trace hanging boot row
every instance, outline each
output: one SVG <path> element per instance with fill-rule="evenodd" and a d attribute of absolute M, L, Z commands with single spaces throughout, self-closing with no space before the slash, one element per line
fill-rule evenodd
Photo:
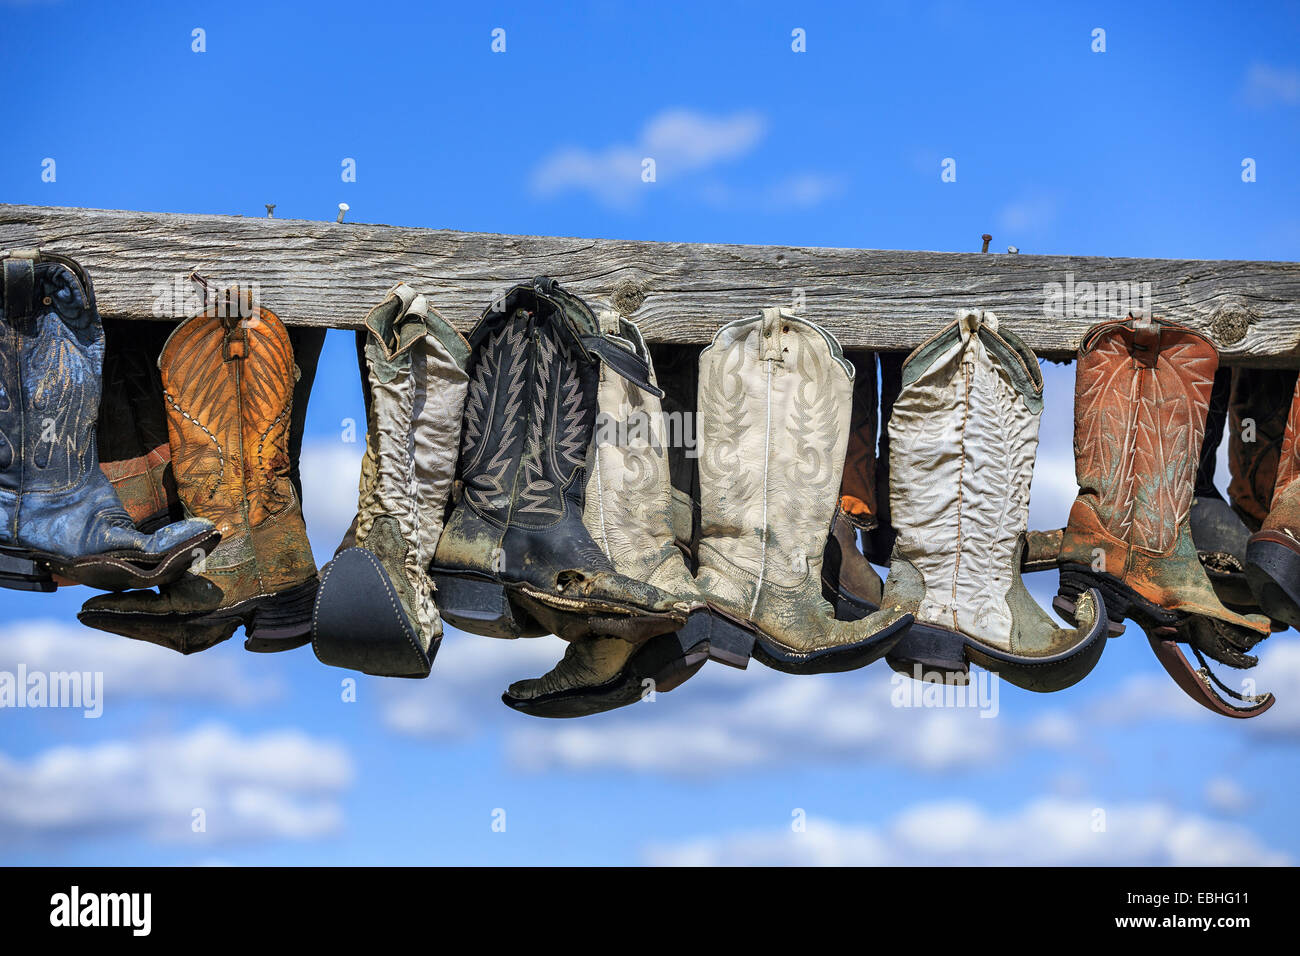
<path fill-rule="evenodd" d="M 574 717 L 612 710 L 681 686 L 710 662 L 745 669 L 751 659 L 794 675 L 853 670 L 880 660 L 919 681 L 966 682 L 972 663 L 1032 691 L 1061 691 L 1086 677 L 1127 620 L 1135 621 L 1172 679 L 1198 703 L 1228 717 L 1255 717 L 1274 698 L 1231 688 L 1209 666 L 1250 669 L 1259 640 L 1300 620 L 1300 397 L 1294 373 L 1218 368 L 1214 346 L 1195 330 L 1147 316 L 1099 324 L 1083 338 L 1076 367 L 1075 464 L 1080 491 L 1064 529 L 1039 533 L 1026 527 L 1044 389 L 1037 357 L 991 312 L 965 311 L 907 356 L 845 354 L 833 335 L 805 317 L 774 307 L 721 327 L 704 351 L 653 354 L 636 325 L 616 312 L 597 311 L 549 277 L 518 284 L 490 305 L 464 337 L 417 290 L 398 282 L 366 316 L 356 344 L 368 422 L 355 519 L 331 560 L 317 573 L 302 518 L 298 457 L 323 330 L 292 329 L 238 289 L 206 298 L 207 309 L 182 323 L 100 321 L 87 275 L 64 256 L 5 254 L 0 326 L 0 585 L 36 591 L 79 582 L 112 592 L 88 599 L 78 617 L 87 625 L 191 654 L 244 631 L 246 649 L 279 652 L 309 643 L 322 663 L 380 676 L 427 678 L 448 624 L 468 633 L 510 640 L 557 634 L 568 648 L 548 673 L 512 682 L 502 701 L 535 717 Z M 1058 623 L 1028 595 L 1024 574 L 1059 569 Z M 1226 500 L 1214 486 L 1215 457 L 1226 422 L 1231 479 Z"/>

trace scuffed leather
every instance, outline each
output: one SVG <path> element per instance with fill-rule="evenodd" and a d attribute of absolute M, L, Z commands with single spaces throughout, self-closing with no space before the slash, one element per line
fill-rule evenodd
<path fill-rule="evenodd" d="M 434 555 L 454 477 L 462 414 L 467 388 L 468 343 L 425 299 L 404 283 L 397 283 L 366 317 L 367 339 L 365 350 L 369 394 L 366 451 L 362 461 L 354 544 L 375 554 L 397 591 L 403 609 L 413 623 L 417 638 L 425 651 L 442 636 L 442 626 L 426 570 Z"/>
<path fill-rule="evenodd" d="M 820 327 L 785 310 L 765 309 L 760 316 L 725 324 L 700 356 L 698 412 L 701 519 L 697 580 L 709 603 L 731 617 L 750 622 L 788 651 L 805 655 L 863 642 L 904 614 L 889 607 L 856 622 L 837 622 L 821 591 L 821 564 L 841 485 L 850 414 L 853 372 L 834 337 Z"/>
<path fill-rule="evenodd" d="M 440 570 L 478 573 L 520 590 L 563 616 L 554 625 L 563 637 L 585 636 L 604 624 L 594 615 L 606 612 L 626 619 L 646 612 L 685 620 L 675 597 L 647 583 L 619 573 L 583 524 L 589 448 L 593 438 L 600 370 L 623 375 L 636 357 L 624 352 L 629 362 L 601 363 L 586 344 L 600 335 L 598 322 L 584 302 L 545 277 L 514 287 L 499 304 L 489 306 L 470 336 L 469 383 L 457 470 L 460 492 L 437 545 L 434 564 Z M 634 376 L 649 385 L 644 368 Z"/>
<path fill-rule="evenodd" d="M 256 305 L 239 309 L 227 301 L 179 324 L 167 341 L 159 358 L 177 491 L 187 513 L 212 521 L 223 535 L 220 545 L 174 584 L 158 592 L 142 591 L 93 598 L 82 607 L 83 622 L 95 627 L 111 617 L 114 631 L 159 642 L 152 617 L 209 613 L 282 592 L 316 579 L 316 569 L 290 473 L 289 442 L 295 369 L 288 332 L 275 313 Z"/>
<path fill-rule="evenodd" d="M 643 581 L 673 596 L 686 610 L 704 606 L 704 600 L 675 540 L 666 428 L 658 395 L 608 368 L 602 368 L 597 391 L 597 418 L 595 440 L 591 443 L 582 523 L 618 573 Z M 514 682 L 507 691 L 507 696 L 522 700 L 598 687 L 618 677 L 638 649 L 635 643 L 596 635 L 571 644 L 556 667 L 540 678 Z M 647 365 L 649 382 L 655 383 L 649 352 L 636 325 L 612 312 L 601 312 L 599 320 L 609 343 L 627 350 Z"/>
<path fill-rule="evenodd" d="M 1035 356 L 990 313 L 967 311 L 908 356 L 888 427 L 891 439 L 891 516 L 898 533 L 883 601 L 904 604 L 920 622 L 956 631 L 980 643 L 1011 654 L 1036 658 L 1063 653 L 1092 631 L 1099 609 L 1089 604 L 1081 613 L 1078 630 L 1060 629 L 1030 598 L 1020 579 L 1042 400 L 1042 381 Z"/>
<path fill-rule="evenodd" d="M 105 338 L 89 277 L 72 259 L 35 252 L 30 257 L 10 256 L 3 260 L 8 291 L 0 317 L 0 545 L 71 560 L 111 554 L 128 561 L 157 562 L 176 548 L 212 532 L 212 523 L 203 519 L 178 521 L 149 534 L 139 532 L 99 465 L 96 437 Z M 30 288 L 29 300 L 19 302 L 17 288 Z"/>
<path fill-rule="evenodd" d="M 1249 530 L 1258 531 L 1269 514 L 1275 488 L 1279 487 L 1279 460 L 1287 431 L 1288 415 L 1292 407 L 1291 397 L 1298 384 L 1296 370 L 1238 368 L 1233 368 L 1228 408 L 1228 456 L 1230 475 L 1228 494 L 1233 508 L 1242 518 Z"/>

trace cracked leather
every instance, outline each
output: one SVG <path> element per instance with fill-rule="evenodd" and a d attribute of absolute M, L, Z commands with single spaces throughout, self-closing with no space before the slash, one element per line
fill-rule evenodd
<path fill-rule="evenodd" d="M 828 535 L 837 509 L 850 422 L 853 370 L 833 336 L 820 327 L 785 310 L 771 308 L 756 317 L 725 324 L 700 356 L 698 412 L 701 519 L 697 579 L 710 604 L 732 618 L 748 621 L 790 653 L 809 654 L 865 643 L 906 613 L 889 607 L 856 622 L 836 621 L 821 588 L 821 568 Z"/>
<path fill-rule="evenodd" d="M 151 534 L 139 531 L 100 466 L 97 443 L 105 341 L 90 279 L 76 262 L 63 256 L 34 252 L 7 254 L 3 259 L 3 294 L 0 298 L 0 545 L 78 562 L 77 568 L 60 567 L 60 575 L 79 581 L 79 571 L 102 571 L 104 566 L 88 560 L 102 555 L 126 574 L 126 566 L 135 562 L 175 568 L 162 581 L 176 577 L 182 566 L 163 559 L 213 531 L 213 524 L 202 517 L 161 524 Z M 145 578 L 135 585 L 158 581 Z"/>
<path fill-rule="evenodd" d="M 469 378 L 465 371 L 470 345 L 422 296 L 400 282 L 366 318 L 366 374 L 369 392 L 366 450 L 362 463 L 354 544 L 375 554 L 397 592 L 401 606 L 426 653 L 441 637 L 443 629 L 427 572 L 435 552 L 454 477 L 463 408 Z"/>
<path fill-rule="evenodd" d="M 1092 567 L 1161 608 L 1206 619 L 1218 637 L 1200 647 L 1208 655 L 1237 668 L 1254 664 L 1243 652 L 1270 633 L 1266 617 L 1242 615 L 1225 608 L 1214 593 L 1192 541 L 1189 522 L 1197 462 L 1218 357 L 1213 345 L 1201 334 L 1172 322 L 1128 319 L 1094 326 L 1081 343 L 1077 365 L 1074 444 L 1079 491 L 1062 538 L 1060 560 Z"/>
<path fill-rule="evenodd" d="M 956 632 L 1003 653 L 1027 659 L 1054 657 L 1095 638 L 1100 607 L 1090 599 L 1079 607 L 1077 630 L 1059 627 L 1030 597 L 1020 577 L 1042 402 L 1043 382 L 1036 357 L 1015 335 L 1000 327 L 993 313 L 967 311 L 915 350 L 904 363 L 902 385 L 888 425 L 891 439 L 891 516 L 897 535 L 883 599 L 886 604 L 903 604 L 918 622 Z"/>
<path fill-rule="evenodd" d="M 490 305 L 470 335 L 469 383 L 457 470 L 456 498 L 437 546 L 434 564 L 443 570 L 477 573 L 516 587 L 560 616 L 554 627 L 561 637 L 587 636 L 601 612 L 628 618 L 644 614 L 672 615 L 679 625 L 686 615 L 676 596 L 618 571 L 583 523 L 590 447 L 596 422 L 599 381 L 602 370 L 627 377 L 657 394 L 644 362 L 626 350 L 604 342 L 595 316 L 583 301 L 544 277 L 512 288 L 500 303 Z"/>
<path fill-rule="evenodd" d="M 113 631 L 191 653 L 229 637 L 234 630 L 222 624 L 210 630 L 187 624 L 160 630 L 154 619 L 164 615 L 197 615 L 234 607 L 256 598 L 272 596 L 315 580 L 316 568 L 305 530 L 299 499 L 291 479 L 290 434 L 296 369 L 288 331 L 269 309 L 237 301 L 229 294 L 206 311 L 179 324 L 168 339 L 159 358 L 177 491 L 186 512 L 213 522 L 223 537 L 219 545 L 173 584 L 158 592 L 138 591 L 93 598 L 82 607 L 83 621 L 96 627 L 111 619 Z"/>

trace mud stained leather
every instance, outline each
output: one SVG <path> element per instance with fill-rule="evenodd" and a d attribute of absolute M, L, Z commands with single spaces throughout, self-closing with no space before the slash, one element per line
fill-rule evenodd
<path fill-rule="evenodd" d="M 1246 651 L 1270 633 L 1266 617 L 1238 614 L 1223 606 L 1215 595 L 1192 542 L 1189 517 L 1195 475 L 1218 358 L 1212 343 L 1194 330 L 1158 319 L 1132 318 L 1093 326 L 1080 345 L 1076 374 L 1075 433 L 1076 473 L 1080 489 L 1061 543 L 1062 597 L 1068 600 L 1073 582 L 1086 581 L 1101 587 L 1113 618 L 1119 610 L 1138 621 L 1149 634 L 1165 639 L 1167 626 L 1208 656 L 1239 669 L 1257 663 Z M 1205 681 L 1179 683 L 1202 705 L 1219 710 Z"/>
<path fill-rule="evenodd" d="M 367 316 L 361 367 L 366 393 L 367 431 L 359 484 L 357 513 L 347 543 L 323 570 L 313 614 L 313 649 L 321 662 L 381 676 L 427 678 L 442 637 L 443 625 L 426 570 L 433 557 L 452 488 L 467 383 L 468 342 L 419 293 L 399 282 Z"/>
<path fill-rule="evenodd" d="M 299 499 L 291 480 L 290 439 L 293 394 L 297 371 L 287 330 L 276 315 L 232 291 L 201 314 L 181 323 L 170 335 L 159 358 L 177 491 L 186 512 L 213 522 L 222 535 L 221 544 L 160 592 L 141 591 L 90 599 L 78 616 L 86 624 L 190 654 L 228 639 L 242 623 L 251 642 L 260 628 L 279 638 L 309 634 L 311 600 L 315 592 L 316 569 L 305 531 Z"/>
<path fill-rule="evenodd" d="M 651 394 L 660 395 L 643 360 L 601 336 L 598 321 L 586 303 L 546 276 L 513 287 L 500 302 L 489 306 L 470 335 L 471 357 L 454 503 L 437 546 L 432 572 L 447 601 L 438 600 L 445 617 L 460 628 L 493 636 L 532 636 L 552 632 L 570 641 L 599 633 L 638 642 L 682 627 L 688 610 L 666 591 L 618 572 L 583 523 L 589 452 L 596 420 L 598 385 L 602 371 L 626 377 Z M 492 619 L 453 617 L 451 590 L 457 583 L 481 589 L 498 608 Z"/>
<path fill-rule="evenodd" d="M 903 365 L 902 386 L 891 415 L 891 515 L 897 534 L 883 602 L 905 607 L 916 620 L 889 656 L 890 665 L 907 674 L 922 660 L 909 645 L 914 635 L 928 646 L 946 641 L 950 651 L 943 656 L 963 674 L 962 659 L 1000 672 L 1010 681 L 1033 691 L 1055 691 L 1071 685 L 1090 673 L 1105 647 L 1106 614 L 1100 593 L 1092 589 L 1078 602 L 1076 630 L 1059 627 L 1031 598 L 1020 576 L 1044 387 L 1036 356 L 990 312 L 962 311 L 955 320 L 916 349 Z"/>
<path fill-rule="evenodd" d="M 571 642 L 558 665 L 542 677 L 514 682 L 502 697 L 507 705 L 537 716 L 567 717 L 607 711 L 640 701 L 649 686 L 657 692 L 673 690 L 701 668 L 708 657 L 709 620 L 705 602 L 676 542 L 668 449 L 670 439 L 659 396 L 609 367 L 601 367 L 597 392 L 597 420 L 587 468 L 583 524 L 616 572 L 651 585 L 673 596 L 693 621 L 676 634 L 654 638 L 660 644 L 653 654 L 633 642 L 599 635 Z M 648 349 L 637 326 L 612 311 L 600 311 L 598 318 L 606 342 L 635 356 L 646 367 L 650 383 L 657 385 Z"/>
<path fill-rule="evenodd" d="M 911 617 L 903 609 L 887 607 L 858 621 L 837 621 L 821 590 L 821 565 L 839 498 L 850 417 L 853 369 L 828 331 L 786 310 L 768 308 L 759 316 L 725 324 L 700 356 L 698 410 L 701 517 L 697 580 L 715 613 L 754 632 L 756 657 L 769 666 L 797 674 L 854 669 L 882 657 Z"/>
<path fill-rule="evenodd" d="M 0 583 L 26 589 L 53 590 L 51 576 L 108 590 L 148 586 L 173 580 L 189 565 L 191 549 L 213 547 L 218 536 L 211 522 L 199 518 L 168 523 L 166 512 L 155 515 L 149 534 L 139 530 L 101 468 L 97 445 L 105 340 L 90 278 L 73 259 L 48 253 L 15 251 L 0 258 L 4 281 L 0 284 L 0 553 Z"/>

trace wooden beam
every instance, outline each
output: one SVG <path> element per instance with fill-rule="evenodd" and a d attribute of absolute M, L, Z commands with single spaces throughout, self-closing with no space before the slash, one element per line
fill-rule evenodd
<path fill-rule="evenodd" d="M 236 282 L 256 288 L 262 302 L 291 324 L 354 328 L 394 282 L 404 280 L 427 295 L 447 318 L 467 330 L 493 296 L 534 275 L 551 275 L 595 304 L 615 306 L 636 320 L 651 342 L 706 343 L 721 324 L 774 304 L 791 306 L 832 330 L 846 348 L 911 349 L 952 318 L 959 307 L 991 310 L 1043 357 L 1069 359 L 1086 329 L 1100 319 L 1120 317 L 1146 293 L 1155 314 L 1207 331 L 1228 364 L 1300 365 L 1300 263 L 1217 261 L 893 251 L 514 236 L 333 222 L 0 205 L 0 249 L 40 246 L 74 256 L 91 272 L 103 315 L 130 318 L 185 317 L 185 276 L 195 268 L 219 286 Z M 1102 291 L 1090 303 L 1084 283 Z"/>

